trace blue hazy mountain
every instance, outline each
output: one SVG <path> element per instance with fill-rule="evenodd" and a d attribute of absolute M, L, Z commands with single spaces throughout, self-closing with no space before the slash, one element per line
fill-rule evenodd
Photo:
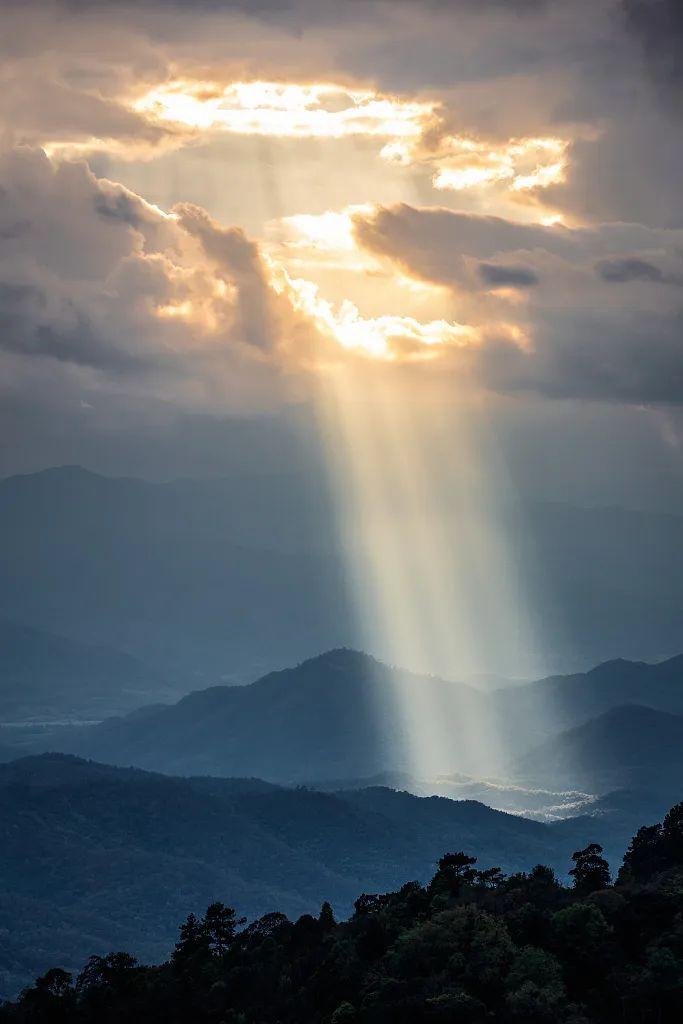
<path fill-rule="evenodd" d="M 581 724 L 612 709 L 629 704 L 642 705 L 673 714 L 683 714 L 683 655 L 678 655 L 655 664 L 617 659 L 601 664 L 586 672 L 546 678 L 516 688 L 500 690 L 491 695 L 501 713 L 505 728 L 515 735 L 524 735 L 531 745 L 535 736 L 539 742 L 550 735 Z"/>
<path fill-rule="evenodd" d="M 292 669 L 271 673 L 249 686 L 222 686 L 196 691 L 173 705 L 152 707 L 95 726 L 43 737 L 43 744 L 113 763 L 178 774 L 253 775 L 283 783 L 367 778 L 379 773 L 413 771 L 406 742 L 406 720 L 400 708 L 420 706 L 438 709 L 431 726 L 439 731 L 446 760 L 442 771 L 474 772 L 467 732 L 475 720 L 483 738 L 496 736 L 512 762 L 552 737 L 622 705 L 649 705 L 674 716 L 683 711 L 682 657 L 653 665 L 620 661 L 602 665 L 587 673 L 550 679 L 486 695 L 468 686 L 400 671 L 357 651 L 335 650 L 306 661 Z M 614 720 L 617 733 L 621 719 Z"/>
<path fill-rule="evenodd" d="M 344 598 L 340 571 L 321 527 L 326 521 L 320 496 L 288 480 L 242 478 L 236 481 L 182 481 L 161 485 L 138 480 L 105 478 L 74 466 L 0 481 L 0 616 L 90 644 L 105 645 L 128 652 L 182 681 L 186 691 L 228 677 L 242 681 L 338 642 L 337 634 L 344 631 Z"/>
<path fill-rule="evenodd" d="M 87 645 L 74 640 L 0 619 L 0 722 L 31 720 L 86 719 L 94 720 L 131 710 L 154 701 L 174 699 L 178 694 L 158 670 L 148 667 L 131 655 L 103 646 Z"/>
<path fill-rule="evenodd" d="M 487 713 L 487 698 L 470 687 L 391 668 L 360 652 L 340 649 L 312 658 L 291 669 L 271 673 L 247 686 L 218 686 L 191 693 L 174 705 L 151 708 L 43 741 L 99 760 L 177 774 L 254 775 L 278 782 L 308 782 L 319 779 L 364 777 L 386 769 L 405 770 L 409 762 L 406 741 L 406 724 L 398 694 L 407 692 L 441 707 L 458 768 L 471 767 L 460 752 L 459 740 L 474 715 Z"/>
<path fill-rule="evenodd" d="M 90 953 L 124 948 L 153 961 L 167 955 L 175 938 L 178 919 L 216 899 L 225 900 L 249 917 L 276 909 L 291 915 L 317 911 L 323 899 L 331 899 L 338 913 L 347 913 L 359 892 L 395 888 L 408 878 L 427 880 L 444 850 L 463 849 L 510 872 L 544 860 L 565 872 L 574 843 L 601 836 L 598 823 L 578 821 L 576 828 L 557 832 L 550 826 L 494 811 L 476 802 L 417 797 L 380 788 L 331 794 L 300 789 L 283 789 L 254 779 L 176 778 L 108 766 L 54 754 L 18 760 L 0 769 L 0 996 L 13 993 L 52 963 L 78 967 Z M 610 853 L 617 858 L 627 842 L 628 828 L 614 827 L 610 834 Z"/>
<path fill-rule="evenodd" d="M 614 708 L 583 724 L 563 732 L 528 752 L 516 765 L 518 775 L 528 781 L 548 785 L 573 787 L 603 792 L 611 788 L 637 786 L 671 790 L 672 786 L 683 792 L 683 717 L 649 707 L 631 704 Z"/>
<path fill-rule="evenodd" d="M 224 680 L 243 682 L 327 648 L 363 645 L 353 621 L 342 562 L 336 543 L 335 513 L 324 483 L 314 474 L 239 473 L 228 480 L 181 480 L 161 485 L 128 478 L 110 479 L 73 466 L 0 481 L 0 616 L 85 643 L 126 651 L 181 683 L 186 691 Z M 533 600 L 534 628 L 546 650 L 548 665 L 566 670 L 618 656 L 656 660 L 681 651 L 683 518 L 621 509 L 581 509 L 559 504 L 533 504 L 510 518 L 510 542 L 525 573 L 526 590 Z M 515 674 L 514 666 L 482 666 L 482 671 Z"/>

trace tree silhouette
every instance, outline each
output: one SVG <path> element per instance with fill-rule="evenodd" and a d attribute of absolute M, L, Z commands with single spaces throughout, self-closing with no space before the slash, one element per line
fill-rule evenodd
<path fill-rule="evenodd" d="M 593 892 L 606 888 L 610 883 L 610 872 L 608 862 L 601 855 L 604 849 L 599 844 L 591 843 L 585 849 L 574 852 L 572 856 L 575 867 L 568 872 L 574 878 L 574 888 L 580 895 L 588 895 Z"/>
<path fill-rule="evenodd" d="M 208 907 L 201 925 L 203 929 L 210 950 L 217 955 L 223 955 L 231 945 L 234 939 L 237 928 L 247 922 L 245 918 L 237 919 L 235 910 L 219 902 L 214 902 Z"/>
<path fill-rule="evenodd" d="M 324 931 L 329 931 L 333 929 L 336 924 L 332 908 L 329 902 L 325 901 L 322 905 L 318 918 L 318 920 Z"/>
<path fill-rule="evenodd" d="M 438 870 L 431 884 L 432 889 L 437 892 L 444 890 L 454 897 L 460 893 L 463 883 L 471 883 L 477 877 L 473 866 L 478 858 L 465 854 L 462 850 L 455 853 L 448 853 L 441 857 L 438 863 Z"/>
<path fill-rule="evenodd" d="M 75 985 L 60 967 L 46 973 L 14 1003 L 0 1004 L 0 1024 L 313 1024 L 641 1024 L 678 1024 L 683 1018 L 683 846 L 683 805 L 671 809 L 662 825 L 642 828 L 630 844 L 630 860 L 646 874 L 654 863 L 657 870 L 639 883 L 631 866 L 614 886 L 609 885 L 609 868 L 597 843 L 573 854 L 573 886 L 567 889 L 544 865 L 504 878 L 498 868 L 475 871 L 475 859 L 462 852 L 445 854 L 429 886 L 409 881 L 396 892 L 360 896 L 353 916 L 337 924 L 330 904 L 323 904 L 317 918 L 307 913 L 294 922 L 279 913 L 267 914 L 242 931 L 234 910 L 220 902 L 211 904 L 201 919 L 191 914 L 184 923 L 171 962 L 144 968 L 124 952 L 91 957 Z"/>

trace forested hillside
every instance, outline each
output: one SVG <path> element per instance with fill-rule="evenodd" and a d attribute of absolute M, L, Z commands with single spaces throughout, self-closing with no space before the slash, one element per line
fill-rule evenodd
<path fill-rule="evenodd" d="M 592 844 L 572 854 L 571 887 L 562 886 L 551 869 L 542 865 L 506 876 L 498 867 L 480 864 L 463 852 L 448 852 L 439 860 L 437 872 L 426 885 L 408 881 L 395 893 L 359 895 L 350 920 L 338 924 L 329 903 L 293 922 L 281 913 L 270 913 L 246 926 L 231 907 L 213 902 L 201 919 L 191 914 L 183 924 L 171 958 L 157 967 L 144 967 L 125 951 L 91 958 L 76 979 L 56 965 L 26 990 L 18 1002 L 0 1009 L 1 1024 L 157 1024 L 420 1024 L 424 1022 L 539 1024 L 674 1024 L 683 1013 L 683 804 L 675 806 L 660 825 L 641 828 L 632 841 L 614 886 L 600 846 Z"/>
<path fill-rule="evenodd" d="M 384 889 L 399 885 L 405 877 L 426 880 L 444 848 L 465 846 L 485 861 L 494 860 L 510 872 L 541 859 L 564 871 L 567 853 L 575 843 L 608 836 L 613 857 L 620 858 L 628 840 L 621 819 L 579 820 L 569 832 L 493 810 L 477 802 L 417 797 L 383 788 L 333 794 L 272 786 L 257 779 L 175 778 L 107 766 L 61 755 L 47 755 L 0 766 L 0 998 L 13 995 L 57 958 L 72 970 L 91 952 L 105 954 L 110 948 L 127 948 L 140 957 L 163 960 L 172 947 L 177 921 L 194 908 L 218 900 L 232 900 L 240 913 L 252 917 L 278 909 L 295 916 L 312 911 L 326 898 L 341 915 L 347 915 L 360 888 Z"/>

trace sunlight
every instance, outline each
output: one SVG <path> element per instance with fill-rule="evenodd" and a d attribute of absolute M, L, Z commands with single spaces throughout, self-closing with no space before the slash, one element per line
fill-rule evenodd
<path fill-rule="evenodd" d="M 439 387 L 380 364 L 348 363 L 320 375 L 319 409 L 339 516 L 341 539 L 347 562 L 349 587 L 367 649 L 388 661 L 451 681 L 492 669 L 492 665 L 528 664 L 533 648 L 528 612 L 512 555 L 505 547 L 504 479 L 476 407 L 463 395 L 447 402 Z M 403 724 L 405 767 L 419 778 L 428 779 L 441 772 L 467 771 L 480 776 L 495 774 L 505 763 L 505 748 L 489 710 L 477 691 L 432 679 L 418 687 L 415 682 L 402 682 L 394 694 L 395 707 L 376 710 L 379 715 L 396 713 Z M 457 735 L 448 734 L 446 722 L 455 720 L 461 723 Z"/>
<path fill-rule="evenodd" d="M 257 134 L 278 137 L 340 138 L 353 135 L 405 137 L 418 137 L 434 109 L 434 103 L 407 101 L 368 90 L 350 89 L 331 83 L 299 84 L 259 81 L 222 84 L 179 79 L 153 88 L 135 101 L 133 108 L 138 112 L 201 130 L 215 129 L 238 134 Z"/>
<path fill-rule="evenodd" d="M 295 308 L 305 313 L 324 336 L 332 339 L 344 349 L 357 351 L 375 358 L 390 361 L 423 361 L 433 358 L 435 346 L 463 347 L 479 342 L 476 328 L 440 319 L 423 323 L 410 316 L 385 315 L 372 318 L 361 317 L 358 309 L 349 299 L 337 307 L 320 296 L 318 287 L 310 281 L 290 278 L 286 273 L 284 277 Z"/>
<path fill-rule="evenodd" d="M 510 141 L 506 146 L 498 147 L 490 143 L 459 136 L 447 136 L 438 159 L 439 168 L 433 179 L 434 187 L 438 189 L 464 190 L 470 188 L 487 187 L 497 182 L 505 182 L 511 191 L 522 191 L 546 187 L 563 181 L 565 175 L 567 142 L 558 138 L 532 138 Z"/>

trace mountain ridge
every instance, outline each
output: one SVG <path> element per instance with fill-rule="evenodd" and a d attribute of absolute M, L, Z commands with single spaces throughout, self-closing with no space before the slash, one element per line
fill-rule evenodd
<path fill-rule="evenodd" d="M 683 785 L 683 716 L 659 710 L 649 706 L 632 703 L 611 708 L 599 716 L 563 732 L 531 751 L 518 761 L 516 766 L 519 777 L 534 780 L 543 779 L 546 783 L 585 786 L 602 789 L 616 786 L 625 787 L 635 784 L 646 785 L 669 787 L 678 780 Z"/>
<path fill-rule="evenodd" d="M 275 474 L 246 471 L 229 478 L 177 479 L 162 483 L 130 477 L 110 477 L 74 466 L 5 478 L 0 485 L 0 615 L 88 643 L 104 643 L 134 655 L 166 675 L 188 681 L 187 690 L 223 679 L 242 683 L 275 668 L 300 661 L 311 649 L 362 645 L 348 589 L 343 555 L 338 540 L 334 506 L 320 473 L 302 471 L 278 486 Z M 536 621 L 544 662 L 552 668 L 603 661 L 614 652 L 651 660 L 680 650 L 683 582 L 670 553 L 683 549 L 683 517 L 633 510 L 581 509 L 567 505 L 537 502 L 524 507 L 524 517 L 512 515 L 510 541 L 526 571 L 526 592 L 539 598 L 530 611 Z M 482 664 L 479 669 L 485 674 L 520 674 L 514 665 Z M 440 675 L 448 675 L 448 666 L 438 665 Z"/>
<path fill-rule="evenodd" d="M 428 740 L 444 759 L 440 774 L 478 774 L 468 730 L 475 721 L 483 736 L 498 736 L 495 757 L 518 758 L 558 734 L 589 721 L 613 707 L 657 699 L 661 710 L 676 714 L 683 710 L 683 690 L 679 656 L 656 665 L 612 661 L 587 674 L 554 678 L 547 684 L 542 680 L 489 696 L 464 684 L 403 671 L 355 650 L 338 649 L 315 656 L 292 668 L 270 673 L 246 686 L 217 686 L 192 692 L 175 703 L 139 709 L 122 718 L 110 718 L 99 725 L 45 735 L 41 743 L 107 762 L 181 775 L 256 776 L 282 784 L 365 778 L 384 773 L 415 773 L 410 744 L 412 709 L 420 706 L 423 726 L 434 731 Z M 596 670 L 609 684 L 601 688 L 593 686 Z M 487 774 L 496 775 L 493 762 Z"/>
<path fill-rule="evenodd" d="M 178 692 L 158 670 L 151 668 L 132 655 L 102 644 L 87 644 L 57 634 L 5 619 L 0 619 L 0 722 L 33 718 L 101 718 L 133 709 L 163 695 L 169 699 L 177 698 Z"/>
<path fill-rule="evenodd" d="M 74 968 L 90 954 L 125 948 L 154 961 L 167 955 L 173 945 L 177 920 L 217 899 L 226 900 L 251 917 L 277 908 L 291 915 L 316 913 L 323 899 L 331 899 L 339 913 L 347 913 L 359 891 L 376 891 L 401 884 L 406 877 L 427 880 L 443 850 L 463 848 L 512 872 L 543 859 L 566 871 L 571 844 L 601 831 L 599 821 L 562 835 L 551 827 L 493 810 L 475 801 L 425 799 L 380 788 L 336 794 L 274 786 L 258 779 L 180 778 L 92 762 L 53 753 L 0 765 L 0 995 L 9 996 L 53 961 Z M 618 857 L 626 840 L 621 834 L 611 848 Z"/>

